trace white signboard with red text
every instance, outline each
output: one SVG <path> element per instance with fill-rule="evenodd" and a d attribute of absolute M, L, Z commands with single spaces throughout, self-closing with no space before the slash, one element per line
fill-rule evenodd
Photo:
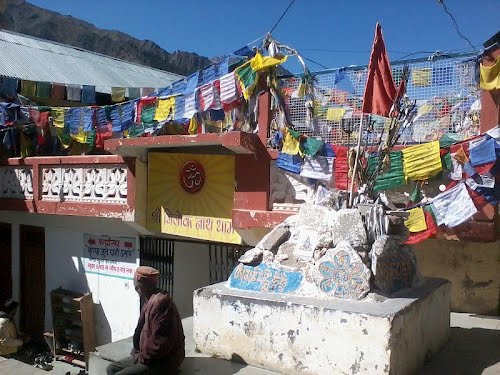
<path fill-rule="evenodd" d="M 129 237 L 124 237 L 84 234 L 84 243 L 83 266 L 86 273 L 132 280 L 137 267 L 138 251 L 135 238 Z"/>

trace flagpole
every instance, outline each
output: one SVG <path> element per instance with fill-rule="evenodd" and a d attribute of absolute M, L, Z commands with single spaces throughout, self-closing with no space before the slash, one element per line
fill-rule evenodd
<path fill-rule="evenodd" d="M 352 207 L 353 202 L 354 186 L 354 182 L 358 165 L 359 155 L 361 145 L 362 131 L 364 114 L 362 112 L 361 116 L 359 128 L 358 133 L 358 140 L 356 149 L 355 160 L 353 171 L 351 179 L 351 185 L 349 188 L 349 201 L 348 208 Z"/>

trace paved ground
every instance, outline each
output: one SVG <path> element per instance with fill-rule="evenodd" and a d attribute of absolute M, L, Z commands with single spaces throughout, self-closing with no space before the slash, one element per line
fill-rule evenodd
<path fill-rule="evenodd" d="M 440 375 L 444 374 L 463 375 L 474 375 L 478 374 L 489 375 L 500 375 L 500 317 L 479 316 L 471 314 L 465 314 L 451 313 L 451 336 L 449 341 L 445 348 L 426 365 L 420 373 L 422 375 Z"/>
<path fill-rule="evenodd" d="M 500 317 L 492 317 L 451 313 L 451 336 L 447 346 L 422 369 L 419 375 L 442 375 L 446 374 L 459 375 L 500 375 Z M 187 340 L 186 345 L 187 356 L 180 375 L 230 375 L 234 374 L 243 375 L 271 375 L 276 373 L 254 367 L 212 358 L 195 352 L 192 340 Z M 37 372 L 29 366 L 0 360 L 0 374 L 4 375 L 39 374 L 45 372 Z M 54 368 L 50 373 L 54 375 L 65 375 L 69 372 L 73 375 L 77 375 L 80 369 L 60 362 L 56 362 Z M 188 321 L 187 332 L 190 328 Z"/>

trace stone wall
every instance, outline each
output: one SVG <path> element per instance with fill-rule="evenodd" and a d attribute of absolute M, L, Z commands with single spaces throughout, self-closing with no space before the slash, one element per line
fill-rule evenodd
<path fill-rule="evenodd" d="M 424 276 L 445 278 L 452 282 L 452 301 L 451 307 L 452 311 L 491 315 L 500 315 L 500 241 L 489 243 L 476 243 L 472 242 L 439 240 L 431 239 L 415 246 L 419 269 Z"/>
<path fill-rule="evenodd" d="M 382 302 L 366 301 L 350 301 L 338 299 L 325 300 L 289 295 L 238 290 L 228 288 L 222 283 L 199 289 L 194 294 L 193 336 L 197 350 L 216 357 L 241 361 L 248 364 L 287 374 L 299 375 L 342 374 L 381 374 L 398 375 L 415 374 L 429 358 L 439 351 L 449 338 L 450 284 L 443 279 L 426 279 L 421 285 L 410 290 L 402 291 Z"/>

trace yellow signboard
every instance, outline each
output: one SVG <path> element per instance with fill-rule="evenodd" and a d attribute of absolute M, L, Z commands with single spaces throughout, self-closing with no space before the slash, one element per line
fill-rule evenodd
<path fill-rule="evenodd" d="M 234 157 L 222 155 L 187 154 L 173 153 L 149 153 L 148 168 L 148 211 L 147 226 L 149 230 L 159 232 L 199 239 L 238 244 L 242 243 L 241 238 L 232 226 L 232 210 L 234 202 Z"/>

